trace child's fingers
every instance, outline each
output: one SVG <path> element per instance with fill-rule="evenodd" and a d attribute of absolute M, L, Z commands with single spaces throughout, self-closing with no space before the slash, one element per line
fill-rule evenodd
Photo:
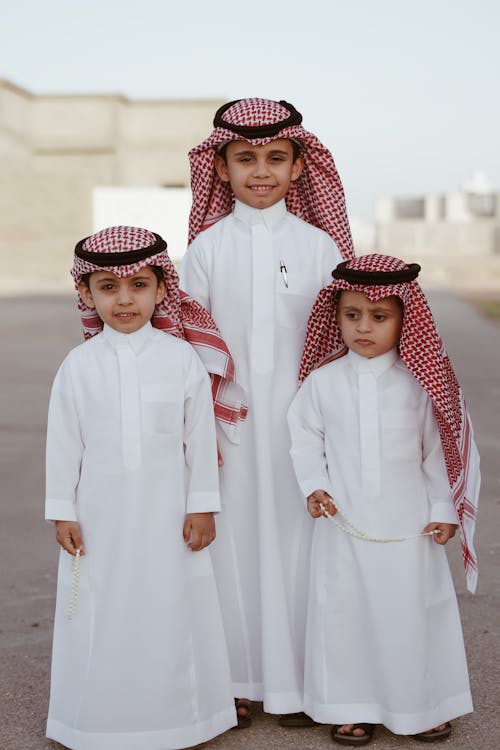
<path fill-rule="evenodd" d="M 455 534 L 456 530 L 456 526 L 452 524 L 435 522 L 427 524 L 422 533 L 428 533 L 433 531 L 438 532 L 433 534 L 434 541 L 438 544 L 443 545 L 447 543 Z"/>
<path fill-rule="evenodd" d="M 61 521 L 56 521 L 56 539 L 59 544 L 65 551 L 74 556 L 79 548 L 82 555 L 83 553 L 83 541 L 79 524 L 77 522 Z"/>
<path fill-rule="evenodd" d="M 217 453 L 218 467 L 220 468 L 224 465 L 224 461 L 218 445 L 217 446 Z"/>
<path fill-rule="evenodd" d="M 192 520 L 188 517 L 186 517 L 183 526 L 183 537 L 184 541 L 186 544 L 189 542 L 191 534 L 192 526 Z"/>
<path fill-rule="evenodd" d="M 80 550 L 80 555 L 82 556 L 85 554 L 82 535 L 79 524 L 76 528 L 71 529 L 71 535 L 73 546 L 75 550 L 75 555 L 77 550 Z"/>
<path fill-rule="evenodd" d="M 188 544 L 188 545 L 192 551 L 199 551 L 202 547 L 202 543 L 203 535 L 199 528 L 195 524 L 191 528 L 191 539 Z"/>
<path fill-rule="evenodd" d="M 211 544 L 215 537 L 215 534 L 207 533 L 203 534 L 202 533 L 200 545 L 197 549 L 192 548 L 194 552 L 195 551 L 198 551 L 203 549 Z"/>
<path fill-rule="evenodd" d="M 326 512 L 327 513 L 332 516 L 336 514 L 337 510 L 335 506 L 331 500 L 324 500 L 322 503 L 324 509 L 323 514 Z"/>

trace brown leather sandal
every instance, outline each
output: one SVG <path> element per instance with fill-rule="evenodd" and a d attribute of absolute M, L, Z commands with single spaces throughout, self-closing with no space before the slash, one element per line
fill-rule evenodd
<path fill-rule="evenodd" d="M 426 742 L 431 742 L 443 740 L 450 736 L 451 732 L 451 722 L 444 722 L 445 729 L 441 730 L 432 729 L 431 731 L 427 732 L 422 732 L 411 736 L 416 740 Z"/>
<path fill-rule="evenodd" d="M 370 723 L 353 723 L 351 733 L 340 733 L 337 731 L 345 724 L 336 725 L 332 726 L 331 733 L 332 740 L 336 743 L 353 746 L 360 746 L 369 743 L 372 739 L 374 727 L 374 724 Z M 352 733 L 356 729 L 361 729 L 366 733 L 360 736 L 354 735 Z"/>

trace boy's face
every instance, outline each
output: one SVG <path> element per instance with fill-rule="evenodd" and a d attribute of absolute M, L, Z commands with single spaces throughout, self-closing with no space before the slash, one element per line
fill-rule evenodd
<path fill-rule="evenodd" d="M 301 174 L 303 163 L 301 155 L 294 162 L 292 144 L 289 139 L 279 139 L 264 145 L 254 146 L 245 141 L 231 141 L 226 148 L 226 161 L 217 153 L 215 160 L 215 168 L 221 180 L 229 182 L 235 196 L 241 202 L 254 208 L 265 209 L 279 202 L 286 194 L 292 181 L 296 180 Z"/>
<path fill-rule="evenodd" d="M 121 278 L 106 270 L 93 272 L 90 277 L 88 288 L 84 282 L 80 282 L 79 289 L 80 296 L 88 307 L 95 309 L 102 321 L 115 330 L 124 333 L 132 333 L 138 330 L 150 320 L 154 312 L 155 307 L 163 298 L 165 294 L 165 285 L 163 281 L 158 282 L 156 275 L 150 267 L 146 266 L 133 276 Z"/>
<path fill-rule="evenodd" d="M 387 352 L 399 343 L 403 319 L 403 309 L 397 298 L 393 296 L 385 298 L 376 302 L 371 302 L 363 292 L 342 291 L 337 307 L 337 319 L 345 344 L 359 355 L 369 358 L 375 357 Z"/>

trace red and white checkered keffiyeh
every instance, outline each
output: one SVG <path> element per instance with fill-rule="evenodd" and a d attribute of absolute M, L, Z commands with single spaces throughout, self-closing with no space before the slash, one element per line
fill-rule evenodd
<path fill-rule="evenodd" d="M 300 125 L 301 117 L 295 110 L 297 124 L 286 124 L 291 115 L 286 103 L 258 98 L 250 98 L 233 102 L 216 121 L 228 123 L 228 127 L 217 126 L 206 140 L 189 152 L 193 201 L 189 224 L 189 244 L 202 231 L 231 212 L 234 200 L 230 185 L 219 178 L 214 167 L 214 156 L 223 144 L 233 140 L 245 140 L 253 145 L 264 145 L 276 139 L 292 139 L 299 143 L 304 161 L 304 167 L 299 178 L 291 184 L 285 199 L 288 210 L 300 218 L 325 231 L 333 238 L 344 258 L 351 258 L 354 254 L 352 239 L 346 211 L 343 187 L 331 153 L 317 138 Z M 264 130 L 266 125 L 274 125 L 283 122 L 283 128 L 273 135 L 254 137 L 243 135 L 230 129 L 229 125 L 246 128 L 259 127 Z"/>
<path fill-rule="evenodd" d="M 299 376 L 301 381 L 315 368 L 341 357 L 347 353 L 336 318 L 338 295 L 341 290 L 362 292 L 373 302 L 392 296 L 398 297 L 403 301 L 404 312 L 399 351 L 402 361 L 431 398 L 441 440 L 449 482 L 460 525 L 462 550 L 468 589 L 474 592 L 477 580 L 477 563 L 473 542 L 479 487 L 479 462 L 472 434 L 472 427 L 462 392 L 438 332 L 426 298 L 417 281 L 378 281 L 382 273 L 397 273 L 411 268 L 403 261 L 389 256 L 371 254 L 340 264 L 335 273 L 341 274 L 349 269 L 366 273 L 366 278 L 337 278 L 319 293 L 309 318 Z M 375 283 L 369 280 L 369 274 L 377 274 Z"/>
<path fill-rule="evenodd" d="M 107 227 L 83 240 L 76 246 L 74 262 L 71 271 L 77 290 L 83 274 L 106 270 L 121 278 L 135 275 L 146 266 L 158 266 L 163 270 L 166 289 L 165 297 L 156 307 L 151 322 L 154 327 L 185 340 L 193 346 L 203 362 L 211 377 L 215 416 L 225 426 L 229 436 L 233 436 L 238 422 L 246 418 L 247 408 L 243 401 L 242 390 L 236 385 L 234 365 L 231 355 L 218 329 L 207 310 L 179 288 L 178 275 L 166 251 L 166 244 L 159 235 L 142 228 L 125 226 Z M 103 330 L 103 323 L 96 310 L 88 307 L 79 294 L 78 303 L 85 339 L 90 338 Z M 102 263 L 103 255 L 119 253 L 115 266 Z M 78 257 L 77 252 L 86 258 Z M 142 253 L 145 257 L 137 259 Z"/>

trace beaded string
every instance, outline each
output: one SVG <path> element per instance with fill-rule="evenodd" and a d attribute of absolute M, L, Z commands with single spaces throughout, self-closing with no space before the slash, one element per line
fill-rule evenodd
<path fill-rule="evenodd" d="M 342 521 L 337 520 L 336 515 L 330 514 L 321 502 L 320 507 L 325 517 L 332 521 L 338 528 L 356 538 L 372 542 L 386 543 L 391 542 L 400 542 L 416 538 L 435 535 L 440 533 L 440 529 L 435 529 L 431 531 L 407 536 L 395 537 L 391 538 L 373 537 L 359 529 L 349 520 L 345 514 L 335 502 L 337 513 L 341 516 Z"/>
<path fill-rule="evenodd" d="M 67 613 L 68 619 L 71 620 L 75 613 L 78 600 L 79 591 L 80 569 L 80 549 L 77 549 L 76 553 L 72 562 L 72 579 L 70 601 Z"/>

